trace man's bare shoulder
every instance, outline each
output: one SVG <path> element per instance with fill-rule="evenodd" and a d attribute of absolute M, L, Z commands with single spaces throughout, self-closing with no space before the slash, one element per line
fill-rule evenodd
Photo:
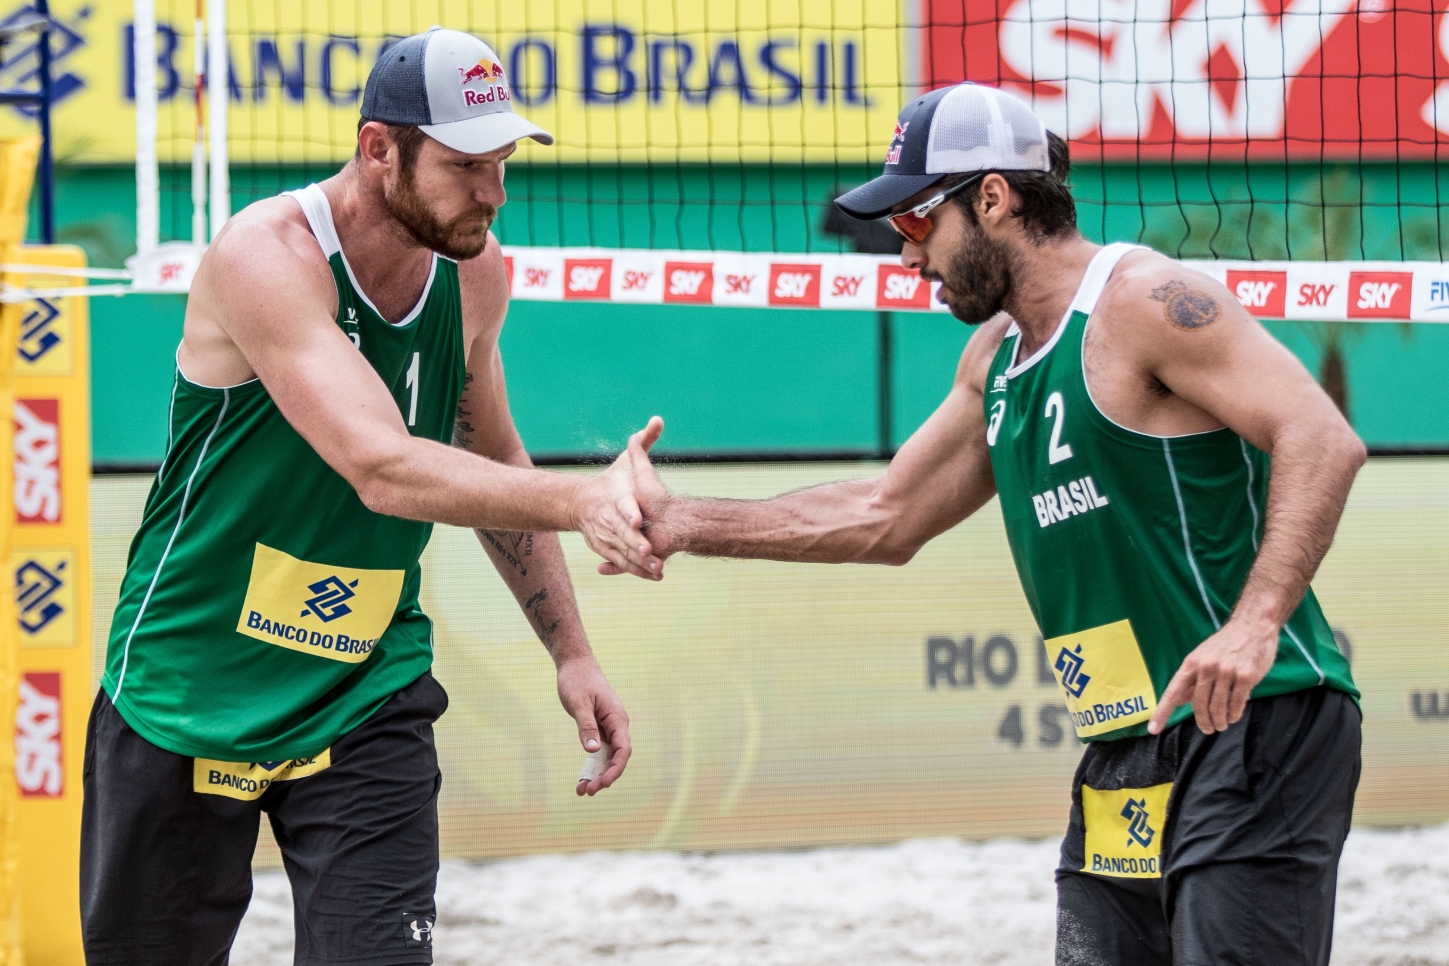
<path fill-rule="evenodd" d="M 963 352 L 956 375 L 956 383 L 978 393 L 984 392 L 986 379 L 992 362 L 1014 321 L 1007 313 L 1000 312 L 976 328 Z"/>
<path fill-rule="evenodd" d="M 477 257 L 457 262 L 465 329 L 470 339 L 475 338 L 480 332 L 491 330 L 495 333 L 501 326 L 506 313 L 510 294 L 507 272 L 500 244 L 490 231 L 485 249 Z"/>
<path fill-rule="evenodd" d="M 1211 277 L 1154 251 L 1144 250 L 1126 254 L 1104 289 L 1101 303 L 1104 311 L 1097 313 L 1098 321 L 1112 328 L 1128 324 L 1138 334 L 1159 334 L 1163 336 L 1201 331 L 1225 319 L 1239 317 L 1238 304 L 1222 284 Z"/>
<path fill-rule="evenodd" d="M 204 286 L 237 282 L 245 284 L 264 283 L 273 291 L 277 285 L 303 286 L 319 295 L 336 291 L 327 261 L 297 202 L 291 198 L 279 196 L 256 202 L 232 216 L 208 249 L 199 268 L 197 282 Z"/>

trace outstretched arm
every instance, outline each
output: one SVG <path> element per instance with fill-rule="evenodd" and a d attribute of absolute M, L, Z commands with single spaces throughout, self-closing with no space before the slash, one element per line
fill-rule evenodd
<path fill-rule="evenodd" d="M 985 438 L 982 393 L 986 370 L 1007 322 L 995 319 L 976 333 L 963 354 L 952 390 L 940 407 L 904 445 L 880 478 L 824 484 L 763 501 L 696 499 L 668 494 L 643 456 L 635 455 L 634 465 L 640 476 L 638 494 L 646 516 L 646 532 L 657 555 L 686 552 L 700 555 L 757 558 L 803 562 L 904 564 L 931 538 L 955 525 L 987 502 L 996 493 Z M 605 565 L 600 572 L 616 572 Z"/>
<path fill-rule="evenodd" d="M 1202 409 L 1273 458 L 1262 544 L 1229 621 L 1189 656 L 1162 696 L 1148 729 L 1157 734 L 1175 708 L 1191 701 L 1199 727 L 1206 733 L 1223 730 L 1241 718 L 1252 690 L 1268 672 L 1276 656 L 1281 629 L 1298 606 L 1331 543 L 1354 478 L 1365 459 L 1366 449 L 1338 410 L 1296 358 L 1266 332 L 1224 287 L 1207 277 L 1162 261 L 1147 271 L 1134 271 L 1119 295 L 1125 321 L 1137 327 L 1144 369 L 1172 393 Z"/>
<path fill-rule="evenodd" d="M 214 319 L 265 386 L 287 420 L 331 467 L 349 481 L 367 507 L 381 514 L 457 525 L 546 531 L 577 530 L 603 558 L 639 576 L 655 576 L 661 566 L 640 530 L 641 519 L 628 466 L 621 464 L 591 478 L 506 465 L 470 452 L 411 435 L 386 385 L 333 321 L 335 289 L 327 265 L 310 234 L 299 228 L 300 238 L 288 237 L 286 225 L 240 216 L 223 230 L 203 261 L 188 309 Z M 491 257 L 501 260 L 494 243 Z"/>

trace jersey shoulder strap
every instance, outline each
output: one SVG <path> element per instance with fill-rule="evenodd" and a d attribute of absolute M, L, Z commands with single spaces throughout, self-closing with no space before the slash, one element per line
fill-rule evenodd
<path fill-rule="evenodd" d="M 1105 246 L 1093 257 L 1067 313 L 1069 317 L 1072 313 L 1080 312 L 1085 316 L 1090 317 L 1118 263 L 1128 252 L 1144 249 L 1145 246 L 1128 243 L 1114 243 Z"/>
<path fill-rule="evenodd" d="M 320 185 L 314 183 L 300 189 L 290 191 L 283 193 L 298 202 L 314 235 L 325 257 L 329 260 L 341 251 L 340 241 L 332 217 L 330 203 Z"/>

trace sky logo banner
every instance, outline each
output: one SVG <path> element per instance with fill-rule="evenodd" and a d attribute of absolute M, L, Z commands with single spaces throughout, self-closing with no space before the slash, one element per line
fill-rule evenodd
<path fill-rule="evenodd" d="M 1027 97 L 1048 128 L 1089 149 L 1076 157 L 1182 159 L 1206 157 L 1208 144 L 1247 146 L 1249 156 L 1281 162 L 1284 157 L 1360 159 L 1432 159 L 1449 134 L 1449 29 L 1443 28 L 1443 0 L 1399 0 L 1394 4 L 1353 0 L 964 0 L 928 0 L 922 66 L 929 88 L 965 79 L 1010 89 Z"/>

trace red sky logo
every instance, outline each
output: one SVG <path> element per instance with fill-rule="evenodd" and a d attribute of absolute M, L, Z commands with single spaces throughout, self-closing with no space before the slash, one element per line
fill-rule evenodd
<path fill-rule="evenodd" d="M 609 299 L 611 295 L 611 259 L 566 259 L 564 265 L 564 298 L 569 299 Z"/>
<path fill-rule="evenodd" d="M 879 265 L 878 272 L 877 297 L 876 302 L 878 307 L 907 307 L 923 309 L 929 308 L 930 285 L 925 283 L 917 271 L 891 265 Z"/>
<path fill-rule="evenodd" d="M 817 265 L 772 263 L 769 285 L 768 304 L 819 307 L 820 301 L 821 266 Z"/>
<path fill-rule="evenodd" d="M 59 400 L 52 399 L 16 399 L 14 405 L 14 427 L 13 458 L 15 523 L 57 524 L 62 522 L 62 504 L 60 470 L 61 445 L 59 419 Z"/>
<path fill-rule="evenodd" d="M 1228 270 L 1226 274 L 1226 285 L 1248 312 L 1256 317 L 1269 318 L 1283 318 L 1288 286 L 1286 272 Z"/>
<path fill-rule="evenodd" d="M 664 269 L 665 285 L 663 297 L 664 302 L 680 302 L 711 303 L 713 295 L 713 263 L 705 262 L 666 262 Z"/>
<path fill-rule="evenodd" d="M 1351 272 L 1349 276 L 1347 318 L 1382 318 L 1406 320 L 1410 318 L 1410 295 L 1412 284 L 1412 273 L 1389 272 Z"/>
<path fill-rule="evenodd" d="M 23 672 L 20 682 L 15 725 L 15 776 L 21 795 L 25 797 L 60 797 L 64 791 L 64 777 L 62 751 L 61 676 L 59 672 Z"/>

